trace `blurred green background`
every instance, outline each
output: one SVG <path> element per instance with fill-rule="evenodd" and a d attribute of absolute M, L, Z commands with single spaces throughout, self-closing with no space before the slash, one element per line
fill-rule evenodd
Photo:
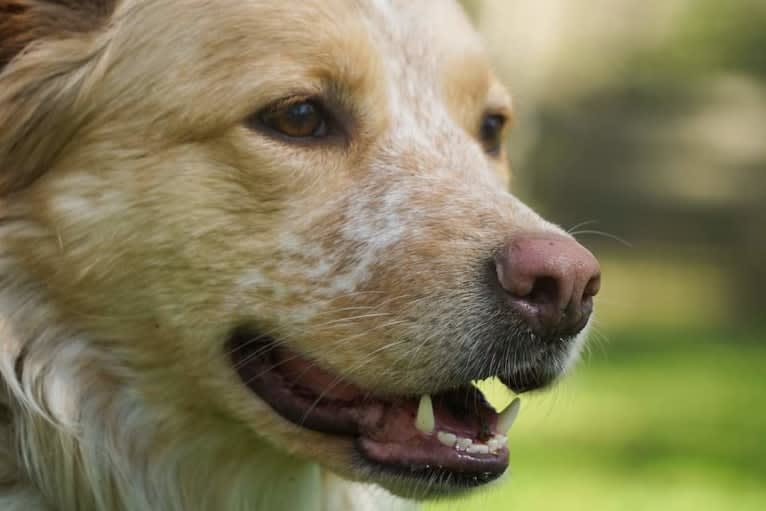
<path fill-rule="evenodd" d="M 553 391 L 528 397 L 510 437 L 512 476 L 505 482 L 470 499 L 433 504 L 430 510 L 576 510 L 766 511 L 766 315 L 763 310 L 766 265 L 766 0 L 539 0 L 533 1 L 480 0 L 466 3 L 486 39 L 500 75 L 515 95 L 516 125 L 511 141 L 515 193 L 563 227 L 572 229 L 602 260 L 604 280 L 589 348 L 577 370 Z M 510 399 L 500 387 L 492 391 L 499 405 Z"/>

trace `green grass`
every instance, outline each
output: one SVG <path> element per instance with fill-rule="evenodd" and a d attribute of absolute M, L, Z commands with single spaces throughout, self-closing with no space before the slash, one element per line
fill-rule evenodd
<path fill-rule="evenodd" d="M 598 347 L 560 387 L 548 393 L 525 399 L 521 415 L 510 436 L 511 476 L 491 489 L 466 499 L 445 501 L 428 507 L 432 511 L 541 510 L 636 511 L 640 510 L 687 511 L 761 511 L 766 509 L 766 348 L 765 335 L 738 336 L 651 334 L 619 335 Z M 499 402 L 509 397 L 497 395 Z"/>

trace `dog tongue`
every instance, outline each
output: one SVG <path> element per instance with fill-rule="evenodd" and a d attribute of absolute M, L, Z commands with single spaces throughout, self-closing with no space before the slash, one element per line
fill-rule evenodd
<path fill-rule="evenodd" d="M 494 432 L 497 416 L 491 408 L 479 408 L 478 404 L 471 414 L 466 415 L 454 401 L 457 396 L 446 394 L 433 397 L 433 431 L 423 432 L 415 426 L 418 404 L 417 400 L 398 400 L 387 404 L 382 414 L 365 414 L 360 417 L 360 435 L 357 440 L 358 447 L 367 458 L 387 466 L 404 467 L 409 471 L 428 470 L 438 468 L 461 473 L 501 474 L 507 468 L 508 456 L 505 436 Z M 471 395 L 471 390 L 454 394 Z"/>

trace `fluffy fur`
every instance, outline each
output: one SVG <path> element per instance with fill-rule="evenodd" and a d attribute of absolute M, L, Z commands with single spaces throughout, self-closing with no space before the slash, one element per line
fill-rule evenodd
<path fill-rule="evenodd" d="M 413 492 L 357 463 L 348 442 L 298 427 L 277 415 L 240 382 L 225 353 L 225 338 L 236 325 L 251 321 L 355 384 L 384 393 L 423 393 L 449 387 L 479 362 L 482 343 L 512 335 L 499 329 L 479 275 L 488 256 L 515 232 L 560 232 L 506 192 L 505 156 L 487 156 L 476 139 L 484 111 L 510 112 L 509 99 L 492 75 L 477 38 L 457 6 L 442 0 L 219 1 L 191 0 L 0 0 L 0 407 L 0 509 L 8 511 L 139 511 L 392 509 L 411 505 L 378 486 L 411 497 Z M 297 94 L 326 96 L 351 119 L 346 142 L 316 146 L 293 145 L 249 128 L 243 120 L 275 100 Z M 513 364 L 535 364 L 518 353 Z M 562 367 L 570 362 L 570 352 L 557 361 Z"/>

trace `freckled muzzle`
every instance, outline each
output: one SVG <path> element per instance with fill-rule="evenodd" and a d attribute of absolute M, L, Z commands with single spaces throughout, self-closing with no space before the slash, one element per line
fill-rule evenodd
<path fill-rule="evenodd" d="M 406 344 L 419 347 L 424 339 L 433 339 L 416 374 L 406 373 L 405 364 L 391 366 L 400 377 L 373 387 L 360 387 L 345 380 L 343 371 L 329 371 L 323 355 L 297 352 L 286 344 L 246 326 L 236 330 L 229 340 L 228 353 L 241 382 L 282 417 L 297 426 L 347 440 L 357 460 L 373 472 L 417 482 L 441 481 L 444 491 L 481 485 L 501 476 L 509 467 L 507 434 L 520 409 L 518 399 L 498 414 L 471 382 L 495 376 L 516 393 L 543 388 L 559 377 L 576 345 L 577 336 L 587 323 L 600 280 L 598 264 L 593 255 L 570 238 L 555 235 L 540 237 L 517 237 L 495 252 L 487 251 L 487 257 L 467 271 L 462 264 L 451 264 L 451 272 L 474 276 L 465 286 L 447 285 L 416 301 L 416 310 L 391 300 L 369 305 L 375 316 L 406 318 L 423 335 Z M 390 391 L 405 379 L 409 381 L 399 394 Z M 396 275 L 384 274 L 384 282 L 402 282 Z M 427 274 L 429 259 L 424 257 L 417 260 Z M 390 329 L 381 335 L 397 337 L 402 335 Z M 360 359 L 367 354 L 363 351 L 357 352 Z M 387 359 L 396 362 L 398 355 Z"/>

